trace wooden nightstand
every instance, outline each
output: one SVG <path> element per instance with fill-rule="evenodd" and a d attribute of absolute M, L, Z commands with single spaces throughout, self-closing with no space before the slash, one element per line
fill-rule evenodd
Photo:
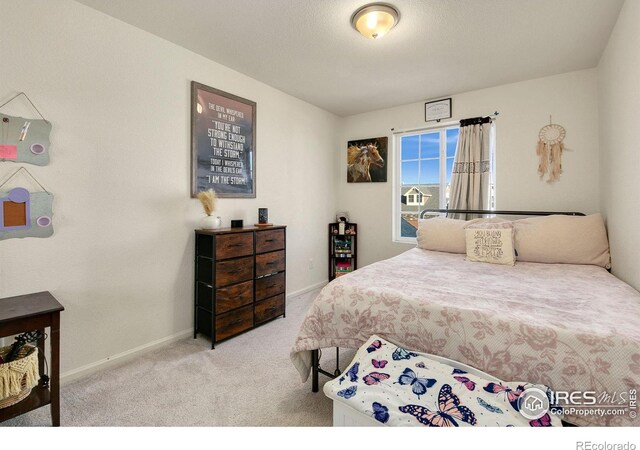
<path fill-rule="evenodd" d="M 49 386 L 46 386 L 42 376 L 44 372 L 44 358 L 45 352 L 44 337 L 38 341 L 39 371 L 41 379 L 39 385 L 33 388 L 29 396 L 15 405 L 0 410 L 0 422 L 10 419 L 37 408 L 51 404 L 52 426 L 60 426 L 59 362 L 60 324 L 60 312 L 65 309 L 48 291 L 0 299 L 0 337 L 5 337 L 36 330 L 40 330 L 44 333 L 46 327 L 50 328 L 49 337 L 51 354 Z"/>

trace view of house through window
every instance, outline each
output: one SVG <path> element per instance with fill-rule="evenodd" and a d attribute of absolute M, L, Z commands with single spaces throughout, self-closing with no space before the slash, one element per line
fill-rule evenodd
<path fill-rule="evenodd" d="M 396 138 L 396 147 L 398 151 L 400 167 L 398 179 L 400 183 L 400 204 L 396 206 L 397 215 L 395 219 L 399 221 L 397 228 L 396 237 L 401 239 L 411 239 L 416 237 L 419 215 L 422 210 L 446 208 L 449 198 L 451 175 L 458 138 L 459 130 L 458 126 L 439 128 L 412 133 L 399 134 Z"/>

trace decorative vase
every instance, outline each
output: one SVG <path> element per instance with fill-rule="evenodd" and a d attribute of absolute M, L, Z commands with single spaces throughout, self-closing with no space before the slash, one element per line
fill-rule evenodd
<path fill-rule="evenodd" d="M 205 216 L 204 216 L 201 222 L 201 225 L 203 229 L 212 229 L 219 228 L 221 224 L 221 219 L 219 216 L 207 215 Z"/>

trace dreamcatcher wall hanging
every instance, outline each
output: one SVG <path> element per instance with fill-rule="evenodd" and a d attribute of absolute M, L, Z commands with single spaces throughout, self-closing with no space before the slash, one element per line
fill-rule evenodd
<path fill-rule="evenodd" d="M 552 119 L 550 115 L 549 124 L 542 127 L 539 132 L 539 139 L 536 150 L 539 160 L 538 172 L 541 180 L 548 174 L 547 182 L 552 183 L 559 180 L 562 169 L 561 159 L 564 148 L 563 141 L 566 135 L 566 130 L 560 125 L 552 123 Z"/>

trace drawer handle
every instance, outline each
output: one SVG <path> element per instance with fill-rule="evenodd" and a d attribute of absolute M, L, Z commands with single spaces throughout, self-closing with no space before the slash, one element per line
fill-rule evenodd
<path fill-rule="evenodd" d="M 233 243 L 235 244 L 230 244 L 229 247 L 239 247 L 244 245 L 241 243 Z"/>
<path fill-rule="evenodd" d="M 273 242 L 276 240 L 274 239 L 267 239 L 266 238 L 265 243 Z"/>
<path fill-rule="evenodd" d="M 271 313 L 276 311 L 276 307 L 268 307 L 270 308 L 266 308 L 265 312 L 267 313 Z"/>
<path fill-rule="evenodd" d="M 273 283 L 267 286 L 265 287 L 268 289 L 276 287 L 276 283 Z"/>
<path fill-rule="evenodd" d="M 273 262 L 268 262 L 265 264 L 270 265 L 277 265 L 278 263 L 278 261 L 271 261 Z"/>
<path fill-rule="evenodd" d="M 234 321 L 229 324 L 229 326 L 233 326 L 241 324 L 243 321 L 242 319 L 238 319 Z"/>

